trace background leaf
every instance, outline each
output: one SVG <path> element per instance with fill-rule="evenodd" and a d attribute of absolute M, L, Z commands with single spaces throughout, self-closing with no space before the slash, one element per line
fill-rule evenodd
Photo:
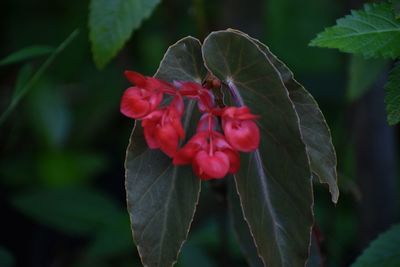
<path fill-rule="evenodd" d="M 77 29 L 72 32 L 54 51 L 48 58 L 32 76 L 23 86 L 16 88 L 19 90 L 15 90 L 15 94 L 13 96 L 10 103 L 0 117 L 0 126 L 8 117 L 19 102 L 25 95 L 35 84 L 39 80 L 56 58 L 79 34 L 79 30 Z M 27 74 L 23 74 L 27 76 Z"/>
<path fill-rule="evenodd" d="M 349 69 L 348 73 L 349 77 L 346 91 L 348 101 L 355 101 L 365 94 L 368 90 L 379 77 L 383 72 L 388 65 L 389 62 L 387 60 L 379 59 L 365 59 L 361 57 L 357 56 L 351 56 L 349 64 Z"/>
<path fill-rule="evenodd" d="M 198 200 L 200 189 L 200 179 L 193 174 L 191 166 L 176 167 L 172 165 L 172 160 L 159 150 L 153 150 L 140 148 L 140 144 L 145 144 L 139 125 L 132 133 L 127 152 L 126 165 L 126 186 L 127 198 L 133 234 L 142 261 L 145 266 L 172 266 L 176 259 L 183 243 L 186 239 Z M 206 71 L 202 63 L 200 42 L 188 36 L 169 48 L 165 55 L 155 76 L 159 78 L 170 82 L 174 80 L 201 82 L 206 75 Z M 192 112 L 194 107 L 194 101 L 187 104 L 183 122 L 186 133 L 189 129 L 191 121 Z M 135 148 L 138 143 L 138 149 Z"/>
<path fill-rule="evenodd" d="M 400 122 L 400 65 L 398 62 L 395 67 L 391 70 L 388 82 L 385 87 L 385 97 L 386 109 L 388 117 L 388 122 L 391 126 Z"/>
<path fill-rule="evenodd" d="M 311 41 L 310 45 L 315 46 L 331 48 L 336 48 L 343 52 L 347 52 L 351 53 L 360 54 L 368 58 L 373 57 L 395 58 L 400 56 L 400 46 L 397 45 L 400 41 L 400 22 L 396 20 L 390 4 L 388 3 L 365 4 L 363 10 L 353 10 L 351 14 L 337 20 L 337 25 L 326 29 Z"/>
<path fill-rule="evenodd" d="M 72 234 L 89 234 L 104 228 L 108 224 L 112 224 L 113 220 L 123 212 L 119 210 L 114 202 L 110 201 L 108 197 L 99 192 L 92 189 L 80 187 L 67 187 L 65 188 L 55 188 L 51 189 L 42 188 L 17 195 L 12 198 L 12 204 L 21 212 L 35 220 L 37 222 L 56 229 Z"/>
<path fill-rule="evenodd" d="M 37 45 L 33 46 L 27 47 L 13 53 L 6 57 L 1 60 L 0 61 L 0 66 L 3 66 L 20 62 L 22 61 L 31 59 L 42 56 L 47 55 L 53 52 L 55 48 L 48 46 L 40 45 Z"/>
<path fill-rule="evenodd" d="M 386 232 L 380 235 L 376 240 L 372 241 L 370 245 L 357 259 L 350 267 L 373 267 L 380 266 L 391 267 L 395 267 L 400 266 L 400 225 L 396 225 Z"/>
<path fill-rule="evenodd" d="M 90 4 L 89 25 L 89 35 L 92 46 L 92 51 L 94 60 L 98 68 L 103 68 L 117 53 L 123 46 L 125 42 L 129 39 L 133 31 L 139 27 L 143 20 L 148 17 L 160 1 L 161 0 L 116 0 L 112 1 L 104 0 L 91 0 Z"/>
<path fill-rule="evenodd" d="M 253 113 L 260 115 L 259 124 L 261 135 L 260 148 L 254 152 L 242 155 L 241 169 L 234 177 L 246 220 L 249 225 L 260 255 L 267 266 L 303 266 L 308 256 L 308 250 L 312 220 L 312 199 L 311 176 L 305 146 L 302 142 L 298 118 L 280 76 L 278 72 L 255 43 L 238 33 L 226 31 L 212 32 L 206 39 L 203 46 L 203 55 L 207 68 L 231 89 L 233 101 L 236 105 L 248 105 Z"/>

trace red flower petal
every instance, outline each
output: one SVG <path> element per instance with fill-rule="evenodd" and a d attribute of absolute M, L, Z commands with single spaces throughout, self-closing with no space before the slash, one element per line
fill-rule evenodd
<path fill-rule="evenodd" d="M 137 72 L 131 71 L 125 71 L 124 73 L 126 78 L 133 84 L 139 87 L 144 88 L 146 87 L 146 77 L 141 74 Z"/>
<path fill-rule="evenodd" d="M 219 179 L 225 177 L 229 170 L 229 159 L 226 154 L 218 151 L 213 154 L 215 155 L 210 155 L 204 151 L 199 151 L 196 155 L 193 161 L 193 169 L 196 175 L 205 180 L 211 179 L 216 178 L 214 179 Z"/>
<path fill-rule="evenodd" d="M 179 136 L 176 129 L 174 128 L 172 124 L 165 124 L 165 125 L 157 127 L 155 136 L 159 145 L 161 150 L 170 157 L 174 157 L 175 153 L 176 154 L 179 142 Z"/>
<path fill-rule="evenodd" d="M 121 113 L 128 117 L 136 119 L 138 119 L 146 115 L 151 111 L 149 102 L 145 100 L 142 99 L 142 95 L 140 89 L 136 87 L 129 87 L 124 93 L 122 97 L 121 102 L 120 109 Z"/>
<path fill-rule="evenodd" d="M 249 152 L 254 150 L 258 148 L 260 140 L 260 135 L 259 130 L 257 125 L 254 121 L 248 120 L 243 121 L 233 120 L 226 120 L 223 126 L 226 138 L 230 144 L 233 148 L 239 151 L 245 152 Z"/>

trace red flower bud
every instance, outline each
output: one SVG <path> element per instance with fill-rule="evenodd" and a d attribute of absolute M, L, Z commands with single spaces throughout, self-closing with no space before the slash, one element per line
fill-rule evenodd
<path fill-rule="evenodd" d="M 250 113 L 250 110 L 246 107 L 229 107 L 224 110 L 222 117 L 222 122 L 223 128 L 226 138 L 231 146 L 235 149 L 239 151 L 245 152 L 249 152 L 254 150 L 258 148 L 260 140 L 260 136 L 259 129 L 257 125 L 253 120 L 258 117 Z"/>

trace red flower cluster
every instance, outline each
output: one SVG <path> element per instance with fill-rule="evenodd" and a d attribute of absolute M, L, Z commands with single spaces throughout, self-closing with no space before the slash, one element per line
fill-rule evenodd
<path fill-rule="evenodd" d="M 260 136 L 258 127 L 254 120 L 258 117 L 252 114 L 247 107 L 228 107 L 222 108 L 216 107 L 212 92 L 201 85 L 193 82 L 177 82 L 173 84 L 151 77 L 145 77 L 136 72 L 126 70 L 125 75 L 134 86 L 127 89 L 123 95 L 120 109 L 125 116 L 142 121 L 146 141 L 150 149 L 159 149 L 173 159 L 173 165 L 180 165 L 191 164 L 196 175 L 204 180 L 222 178 L 229 173 L 234 174 L 240 169 L 240 157 L 239 152 L 249 152 L 258 148 Z M 179 143 L 184 139 L 185 133 L 182 123 L 182 117 L 184 113 L 184 97 L 197 100 L 198 107 L 202 115 L 198 124 L 196 134 L 190 138 L 184 146 L 179 147 Z M 163 104 L 164 95 L 171 95 L 169 104 Z"/>

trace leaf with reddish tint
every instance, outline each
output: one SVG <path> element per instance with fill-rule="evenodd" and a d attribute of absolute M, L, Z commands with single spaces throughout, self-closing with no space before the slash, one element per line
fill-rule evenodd
<path fill-rule="evenodd" d="M 172 160 L 159 150 L 151 150 L 144 147 L 145 143 L 141 128 L 137 125 L 132 134 L 127 151 L 126 164 L 126 186 L 128 210 L 130 215 L 132 229 L 135 242 L 144 265 L 149 266 L 165 267 L 172 266 L 177 259 L 181 247 L 187 236 L 197 204 L 200 191 L 200 180 L 193 174 L 191 166 L 172 166 Z M 199 41 L 190 37 L 181 40 L 169 48 L 165 55 L 155 76 L 171 83 L 173 80 L 201 82 L 206 75 L 206 71 L 203 65 L 201 55 L 201 45 Z M 190 120 L 195 106 L 193 101 L 186 104 L 186 110 L 183 120 L 185 131 L 196 126 L 195 121 Z"/>
<path fill-rule="evenodd" d="M 244 215 L 255 241 L 259 254 L 265 265 L 277 267 L 282 266 L 304 266 L 308 255 L 310 240 L 310 232 L 313 221 L 312 209 L 313 199 L 312 195 L 311 174 L 306 148 L 303 142 L 300 130 L 300 123 L 294 105 L 290 99 L 279 72 L 254 41 L 234 31 L 221 31 L 211 33 L 205 40 L 202 51 L 204 60 L 208 69 L 225 84 L 232 94 L 232 101 L 237 105 L 247 105 L 253 113 L 259 115 L 258 123 L 261 137 L 259 149 L 254 152 L 242 154 L 241 169 L 235 176 L 236 187 L 240 197 Z"/>

